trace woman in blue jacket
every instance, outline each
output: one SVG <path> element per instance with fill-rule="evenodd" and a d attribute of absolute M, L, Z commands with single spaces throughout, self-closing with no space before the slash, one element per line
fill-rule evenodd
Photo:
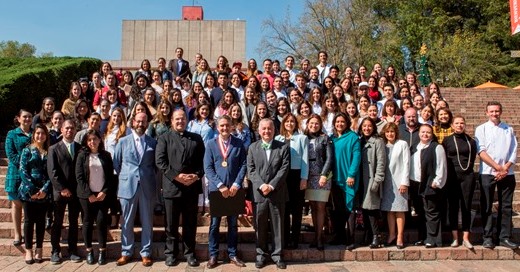
<path fill-rule="evenodd" d="M 290 161 L 291 165 L 289 173 L 286 180 L 289 196 L 286 207 L 285 214 L 284 225 L 285 248 L 290 249 L 297 249 L 301 230 L 302 213 L 304 202 L 305 190 L 307 187 L 307 182 L 309 169 L 308 158 L 308 151 L 309 141 L 307 136 L 298 132 L 299 125 L 296 117 L 292 113 L 288 113 L 282 118 L 280 130 L 280 134 L 275 137 L 275 140 L 283 142 L 290 145 Z"/>
<path fill-rule="evenodd" d="M 45 222 L 48 206 L 50 202 L 50 192 L 52 189 L 50 180 L 47 173 L 47 153 L 50 142 L 47 126 L 36 123 L 31 145 L 23 149 L 20 159 L 20 169 L 21 183 L 18 190 L 19 197 L 23 204 L 24 216 L 24 225 L 25 247 L 26 250 L 25 263 L 30 264 L 35 262 L 42 263 L 42 250 L 45 228 Z M 34 226 L 36 226 L 36 247 L 34 257 L 32 252 L 33 244 L 33 240 Z"/>

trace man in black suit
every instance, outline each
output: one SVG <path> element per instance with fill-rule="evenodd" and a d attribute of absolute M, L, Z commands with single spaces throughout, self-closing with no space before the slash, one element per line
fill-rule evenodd
<path fill-rule="evenodd" d="M 74 141 L 74 137 L 76 133 L 75 124 L 73 120 L 65 120 L 61 129 L 63 140 L 50 147 L 48 151 L 48 157 L 47 166 L 48 174 L 53 186 L 54 210 L 54 222 L 51 232 L 51 240 L 52 248 L 51 263 L 56 264 L 61 263 L 60 253 L 61 251 L 60 242 L 64 216 L 66 207 L 68 206 L 69 227 L 68 234 L 68 248 L 71 261 L 76 262 L 82 261 L 77 252 L 78 230 L 78 220 L 80 209 L 79 200 L 76 193 L 77 183 L 75 173 L 75 167 L 77 155 L 80 149 L 80 144 Z"/>
<path fill-rule="evenodd" d="M 284 239 L 283 234 L 285 202 L 288 200 L 288 194 L 286 182 L 286 178 L 290 168 L 290 157 L 289 146 L 281 142 L 274 140 L 274 134 L 275 130 L 273 121 L 269 119 L 262 119 L 259 124 L 259 133 L 262 139 L 251 144 L 248 152 L 247 161 L 247 167 L 248 177 L 252 182 L 255 206 L 256 222 L 256 250 L 257 254 L 255 266 L 259 268 L 265 267 L 266 257 L 268 253 L 269 229 L 269 219 L 271 223 L 271 233 L 274 239 L 274 249 L 271 254 L 271 258 L 276 264 L 278 268 L 285 269 L 286 265 L 281 256 Z"/>
<path fill-rule="evenodd" d="M 173 112 L 171 123 L 171 130 L 160 136 L 156 148 L 156 164 L 158 168 L 162 173 L 162 184 L 163 196 L 165 200 L 165 214 L 166 224 L 165 228 L 166 236 L 165 252 L 167 266 L 173 266 L 177 264 L 177 256 L 179 252 L 178 244 L 179 242 L 179 218 L 182 214 L 183 229 L 182 227 L 182 238 L 184 249 L 184 254 L 189 266 L 194 267 L 199 265 L 195 255 L 195 243 L 197 224 L 198 197 L 202 192 L 202 183 L 201 179 L 204 174 L 203 160 L 205 151 L 204 143 L 200 135 L 186 131 L 187 121 L 186 114 L 182 108 Z"/>
<path fill-rule="evenodd" d="M 176 83 L 179 84 L 181 79 L 191 78 L 192 76 L 191 74 L 189 62 L 183 59 L 183 49 L 179 47 L 175 50 L 176 55 L 176 59 L 171 59 L 169 62 L 168 67 L 172 74 Z"/>

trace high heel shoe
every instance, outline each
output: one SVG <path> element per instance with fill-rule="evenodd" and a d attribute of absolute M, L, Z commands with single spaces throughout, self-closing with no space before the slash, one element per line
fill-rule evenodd
<path fill-rule="evenodd" d="M 34 264 L 33 254 L 32 249 L 26 249 L 25 262 L 25 263 L 31 265 L 29 264 Z"/>
<path fill-rule="evenodd" d="M 385 247 L 390 247 L 396 245 L 396 239 L 398 238 L 393 238 L 390 242 L 386 242 L 385 245 Z"/>
<path fill-rule="evenodd" d="M 42 248 L 36 248 L 35 251 L 34 257 L 34 261 L 37 263 L 41 263 L 43 262 L 42 253 Z"/>

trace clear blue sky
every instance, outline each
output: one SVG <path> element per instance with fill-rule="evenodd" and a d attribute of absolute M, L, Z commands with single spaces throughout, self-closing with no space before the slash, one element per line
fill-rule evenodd
<path fill-rule="evenodd" d="M 237 19 L 246 20 L 246 58 L 257 57 L 256 49 L 263 34 L 261 28 L 262 21 L 271 15 L 277 18 L 283 18 L 289 8 L 292 19 L 297 19 L 303 10 L 303 0 L 265 0 L 261 1 L 237 0 L 140 0 L 28 0 L 22 1 L 10 0 L 3 1 L 0 10 L 0 41 L 15 40 L 23 43 L 27 42 L 36 46 L 38 55 L 44 52 L 53 52 L 55 56 L 86 56 L 109 60 L 119 60 L 121 55 L 121 32 L 123 19 L 134 20 L 149 19 L 180 20 L 182 7 L 194 4 L 204 7 L 204 20 L 233 20 Z"/>

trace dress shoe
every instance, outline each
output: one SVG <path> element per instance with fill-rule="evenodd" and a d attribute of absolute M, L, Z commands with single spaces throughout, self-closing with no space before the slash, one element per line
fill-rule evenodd
<path fill-rule="evenodd" d="M 165 265 L 168 266 L 176 266 L 178 264 L 177 259 L 172 256 L 168 256 L 167 258 L 166 256 Z"/>
<path fill-rule="evenodd" d="M 218 265 L 218 261 L 216 256 L 211 256 L 207 263 L 207 265 L 206 265 L 208 269 L 212 269 L 216 267 Z"/>
<path fill-rule="evenodd" d="M 382 245 L 380 241 L 380 236 L 378 235 L 373 235 L 373 238 L 371 244 L 368 246 L 372 249 L 376 248 L 380 248 Z"/>
<path fill-rule="evenodd" d="M 425 247 L 428 248 L 434 248 L 437 246 L 435 244 L 429 243 L 425 243 Z"/>
<path fill-rule="evenodd" d="M 142 257 L 142 265 L 146 267 L 152 266 L 153 263 L 151 258 L 149 257 Z"/>
<path fill-rule="evenodd" d="M 50 260 L 51 264 L 60 264 L 62 262 L 60 256 L 58 252 L 54 252 L 53 254 L 52 252 L 51 258 Z"/>
<path fill-rule="evenodd" d="M 413 244 L 416 246 L 423 246 L 424 245 L 424 241 L 420 240 L 416 242 Z"/>
<path fill-rule="evenodd" d="M 466 247 L 466 248 L 472 250 L 470 249 L 474 249 L 473 244 L 472 246 L 471 242 L 464 240 L 463 242 L 463 246 Z"/>
<path fill-rule="evenodd" d="M 87 251 L 86 260 L 87 264 L 91 265 L 95 264 L 95 259 L 93 250 L 92 249 L 89 251 Z"/>
<path fill-rule="evenodd" d="M 197 267 L 199 266 L 199 262 L 198 261 L 195 257 L 192 256 L 187 258 L 187 262 L 190 267 Z"/>
<path fill-rule="evenodd" d="M 500 239 L 500 241 L 499 245 L 502 246 L 506 247 L 510 249 L 514 249 L 513 250 L 518 248 L 519 247 L 518 244 L 515 243 L 508 239 Z"/>
<path fill-rule="evenodd" d="M 350 244 L 346 246 L 346 250 L 351 251 L 355 249 L 355 244 L 351 243 L 353 244 Z"/>
<path fill-rule="evenodd" d="M 483 245 L 482 243 L 483 248 L 493 249 L 495 246 L 491 239 L 488 239 L 484 240 Z"/>
<path fill-rule="evenodd" d="M 276 267 L 279 269 L 286 269 L 287 267 L 286 263 L 284 261 L 280 260 L 276 262 Z"/>
<path fill-rule="evenodd" d="M 14 240 L 13 243 L 14 246 L 20 246 L 22 244 L 21 240 Z"/>
<path fill-rule="evenodd" d="M 121 256 L 116 262 L 116 264 L 117 266 L 121 266 L 126 264 L 130 262 L 131 260 L 131 256 Z"/>
<path fill-rule="evenodd" d="M 396 244 L 396 248 L 401 250 L 402 249 L 406 248 L 405 247 L 404 244 Z"/>
<path fill-rule="evenodd" d="M 261 268 L 265 267 L 266 263 L 265 265 L 265 261 L 258 261 L 258 259 L 255 263 L 255 267 L 258 269 L 262 269 Z"/>
<path fill-rule="evenodd" d="M 98 264 L 101 265 L 105 265 L 106 263 L 106 248 L 105 250 L 101 250 L 99 251 Z"/>
<path fill-rule="evenodd" d="M 236 265 L 234 266 L 242 267 L 246 267 L 246 265 L 243 261 L 238 258 L 239 257 L 233 256 L 235 257 L 230 257 L 230 263 Z"/>
<path fill-rule="evenodd" d="M 71 262 L 77 263 L 81 262 L 81 257 L 76 253 L 78 252 L 72 251 L 74 252 L 70 252 L 69 257 Z"/>

